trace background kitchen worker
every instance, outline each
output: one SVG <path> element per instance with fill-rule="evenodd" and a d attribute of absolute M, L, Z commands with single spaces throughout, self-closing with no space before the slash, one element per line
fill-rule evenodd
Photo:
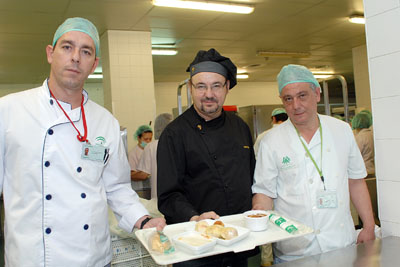
<path fill-rule="evenodd" d="M 271 129 L 277 126 L 282 123 L 288 119 L 288 116 L 284 108 L 276 108 L 272 111 L 271 116 L 271 121 L 272 127 Z M 254 144 L 254 148 L 256 159 L 260 143 L 261 140 L 270 129 L 268 129 L 260 134 L 257 138 L 255 143 Z"/>
<path fill-rule="evenodd" d="M 374 142 L 373 133 L 370 127 L 372 126 L 372 116 L 365 112 L 360 112 L 353 117 L 352 122 L 352 127 L 355 131 L 355 139 L 359 148 L 365 164 L 368 175 L 372 175 L 375 174 L 374 153 Z"/>
<path fill-rule="evenodd" d="M 224 215 L 238 214 L 251 209 L 251 190 L 255 161 L 251 134 L 248 127 L 241 118 L 234 114 L 229 114 L 223 111 L 222 107 L 229 90 L 236 85 L 236 75 L 237 69 L 230 59 L 222 56 L 214 49 L 199 52 L 187 69 L 190 74 L 190 83 L 193 105 L 181 115 L 169 124 L 161 135 L 158 145 L 157 161 L 158 167 L 158 205 L 160 212 L 164 214 L 168 224 L 189 221 L 196 221 L 209 218 L 214 219 Z M 236 254 L 230 253 L 178 264 L 175 266 L 247 266 L 247 258 L 250 252 Z"/>
<path fill-rule="evenodd" d="M 144 198 L 150 198 L 150 195 L 146 193 L 146 189 L 148 190 L 150 187 L 150 183 L 148 179 L 148 175 L 145 179 L 142 179 L 142 175 L 138 174 L 137 168 L 141 157 L 144 150 L 147 144 L 151 142 L 153 136 L 153 132 L 152 128 L 148 125 L 142 125 L 137 128 L 134 134 L 134 139 L 137 140 L 137 145 L 129 152 L 128 157 L 129 162 L 131 169 L 131 183 L 132 187 L 136 192 L 140 196 Z"/>
<path fill-rule="evenodd" d="M 95 70 L 99 60 L 99 38 L 97 30 L 91 22 L 82 18 L 69 18 L 56 31 L 52 44 L 46 47 L 47 60 L 51 65 L 49 78 L 45 80 L 41 87 L 9 95 L 0 99 L 0 183 L 4 198 L 5 218 L 5 266 L 109 266 L 112 258 L 112 254 L 108 220 L 107 204 L 112 208 L 118 219 L 120 227 L 129 232 L 135 227 L 162 227 L 166 224 L 162 218 L 148 220 L 148 212 L 140 203 L 138 197 L 130 187 L 129 178 L 129 166 L 121 139 L 118 122 L 108 111 L 90 100 L 83 86 L 89 74 Z M 83 154 L 86 148 L 90 148 L 87 155 Z"/>
<path fill-rule="evenodd" d="M 151 198 L 157 198 L 157 149 L 159 138 L 162 132 L 165 128 L 173 119 L 172 114 L 166 113 L 162 113 L 156 117 L 154 125 L 154 141 L 150 142 L 144 149 L 138 165 L 137 167 L 137 171 L 135 175 L 136 179 L 144 180 L 150 178 L 151 194 Z"/>
<path fill-rule="evenodd" d="M 314 233 L 309 235 L 274 244 L 274 254 L 277 262 L 284 260 L 293 260 L 298 258 L 348 246 L 356 242 L 362 242 L 374 239 L 374 222 L 370 199 L 365 182 L 363 178 L 367 175 L 362 158 L 349 125 L 344 122 L 331 117 L 317 114 L 317 104 L 320 99 L 320 86 L 312 74 L 306 67 L 297 65 L 288 65 L 283 67 L 278 76 L 278 82 L 280 97 L 290 119 L 268 132 L 261 142 L 254 178 L 255 182 L 252 188 L 254 195 L 253 200 L 253 209 L 271 210 L 273 204 L 275 210 L 283 216 L 287 216 L 314 229 Z M 363 222 L 364 228 L 360 233 L 357 238 L 349 206 L 349 192 L 352 200 Z"/>

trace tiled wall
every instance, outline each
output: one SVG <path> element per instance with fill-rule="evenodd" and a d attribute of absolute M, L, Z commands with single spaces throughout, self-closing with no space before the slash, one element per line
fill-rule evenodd
<path fill-rule="evenodd" d="M 366 20 L 366 33 L 372 104 L 372 108 L 374 119 L 374 124 L 377 184 L 378 192 L 379 214 L 382 226 L 382 232 L 384 236 L 393 235 L 400 236 L 400 209 L 397 207 L 400 202 L 400 167 L 398 162 L 399 158 L 400 144 L 400 88 L 399 84 L 400 70 L 400 0 L 364 0 L 364 5 Z"/>

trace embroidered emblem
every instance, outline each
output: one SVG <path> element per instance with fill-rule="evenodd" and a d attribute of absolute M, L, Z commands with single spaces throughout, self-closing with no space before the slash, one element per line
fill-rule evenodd
<path fill-rule="evenodd" d="M 290 164 L 290 160 L 291 161 L 289 157 L 288 156 L 284 156 L 286 157 L 283 157 L 282 163 L 283 165 L 287 165 Z"/>
<path fill-rule="evenodd" d="M 104 137 L 100 136 L 99 136 L 95 138 L 95 144 L 98 145 L 104 145 L 106 143 L 106 139 Z"/>
<path fill-rule="evenodd" d="M 202 130 L 202 125 L 200 124 L 198 124 L 197 127 L 199 130 Z"/>

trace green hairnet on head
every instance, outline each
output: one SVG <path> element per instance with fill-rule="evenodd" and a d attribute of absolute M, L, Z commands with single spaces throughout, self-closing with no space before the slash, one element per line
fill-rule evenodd
<path fill-rule="evenodd" d="M 316 88 L 320 88 L 320 86 L 318 82 L 313 75 L 310 70 L 303 66 L 299 65 L 290 64 L 283 67 L 277 77 L 279 92 L 280 95 L 282 91 L 282 90 L 286 85 L 294 83 L 306 82 L 314 84 Z"/>
<path fill-rule="evenodd" d="M 139 136 L 140 136 L 145 132 L 153 132 L 152 128 L 148 125 L 142 125 L 140 126 L 139 126 L 134 134 L 134 138 L 137 140 Z"/>
<path fill-rule="evenodd" d="M 286 113 L 285 109 L 283 108 L 276 108 L 272 111 L 271 116 L 271 117 L 281 114 Z"/>
<path fill-rule="evenodd" d="M 345 118 L 343 116 L 335 114 L 334 116 L 333 114 L 333 117 L 340 120 L 345 121 Z"/>
<path fill-rule="evenodd" d="M 371 111 L 365 109 L 359 112 L 360 113 L 367 114 L 370 119 L 371 123 L 371 126 L 373 122 L 372 118 L 372 114 Z"/>
<path fill-rule="evenodd" d="M 360 129 L 369 128 L 372 124 L 372 122 L 368 114 L 364 113 L 357 113 L 353 118 L 351 122 L 352 122 L 352 129 Z"/>
<path fill-rule="evenodd" d="M 54 47 L 58 39 L 64 34 L 71 31 L 77 31 L 85 33 L 89 35 L 94 42 L 96 50 L 96 57 L 100 57 L 100 46 L 99 35 L 97 30 L 93 23 L 86 19 L 78 17 L 73 17 L 75 18 L 68 18 L 68 19 L 64 21 L 64 23 L 60 25 L 54 35 L 52 45 Z"/>

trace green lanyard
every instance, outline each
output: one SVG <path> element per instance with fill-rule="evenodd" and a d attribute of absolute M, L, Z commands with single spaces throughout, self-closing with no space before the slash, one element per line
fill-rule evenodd
<path fill-rule="evenodd" d="M 318 166 L 311 154 L 304 142 L 302 141 L 301 136 L 299 132 L 295 126 L 295 128 L 301 142 L 304 148 L 314 165 L 320 176 L 322 183 L 323 181 L 324 190 L 326 190 L 324 181 L 324 177 L 322 171 L 322 164 L 323 146 L 322 128 L 320 121 L 319 124 L 319 129 L 321 141 L 321 170 Z"/>

